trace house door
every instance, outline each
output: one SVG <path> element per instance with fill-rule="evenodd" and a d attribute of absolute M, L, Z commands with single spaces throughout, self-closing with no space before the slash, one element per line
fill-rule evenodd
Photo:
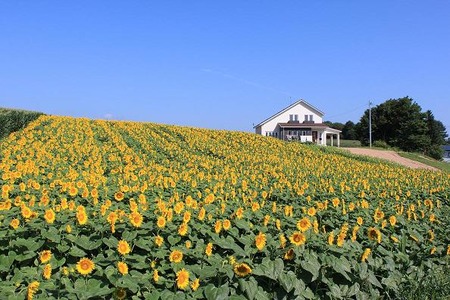
<path fill-rule="evenodd" d="M 312 139 L 313 143 L 316 143 L 317 139 L 317 131 L 312 131 Z"/>

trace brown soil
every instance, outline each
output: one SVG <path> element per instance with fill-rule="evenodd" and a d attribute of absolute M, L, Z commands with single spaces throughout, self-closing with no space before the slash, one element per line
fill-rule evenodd
<path fill-rule="evenodd" d="M 433 170 L 437 171 L 438 169 L 416 161 L 402 157 L 397 153 L 393 151 L 385 150 L 379 150 L 364 148 L 342 148 L 349 151 L 354 154 L 368 156 L 386 160 L 394 162 L 410 168 L 419 168 Z"/>

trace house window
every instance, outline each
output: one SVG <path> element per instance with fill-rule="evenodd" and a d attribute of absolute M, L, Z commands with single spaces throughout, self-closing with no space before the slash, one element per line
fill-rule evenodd
<path fill-rule="evenodd" d="M 308 115 L 304 115 L 304 121 L 308 121 Z"/>
<path fill-rule="evenodd" d="M 291 121 L 295 120 L 293 118 L 293 116 L 291 113 L 289 116 L 289 120 Z"/>
<path fill-rule="evenodd" d="M 309 121 L 313 121 L 313 115 L 310 115 L 309 117 Z"/>
<path fill-rule="evenodd" d="M 298 114 L 295 114 L 294 116 L 294 120 L 297 121 L 298 121 Z"/>

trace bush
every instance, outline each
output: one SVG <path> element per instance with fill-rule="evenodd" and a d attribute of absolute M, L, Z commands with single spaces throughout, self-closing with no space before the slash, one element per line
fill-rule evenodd
<path fill-rule="evenodd" d="M 373 145 L 374 147 L 386 149 L 390 147 L 389 146 L 385 141 L 378 140 L 374 142 Z"/>
<path fill-rule="evenodd" d="M 13 132 L 17 131 L 26 127 L 29 123 L 33 121 L 44 113 L 38 112 L 29 111 L 21 110 L 17 110 L 0 108 L 0 138 L 6 137 Z"/>
<path fill-rule="evenodd" d="M 425 154 L 437 160 L 442 160 L 444 152 L 441 146 L 439 145 L 431 145 L 425 152 Z"/>

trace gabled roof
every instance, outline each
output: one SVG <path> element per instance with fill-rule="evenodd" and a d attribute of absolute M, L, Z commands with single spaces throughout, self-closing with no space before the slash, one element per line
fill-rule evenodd
<path fill-rule="evenodd" d="M 266 119 L 255 126 L 253 127 L 255 128 L 264 124 L 268 122 L 285 112 L 299 104 L 300 104 L 306 107 L 322 117 L 324 114 L 324 113 L 315 107 L 305 101 L 301 99 L 300 99 L 277 113 Z"/>

